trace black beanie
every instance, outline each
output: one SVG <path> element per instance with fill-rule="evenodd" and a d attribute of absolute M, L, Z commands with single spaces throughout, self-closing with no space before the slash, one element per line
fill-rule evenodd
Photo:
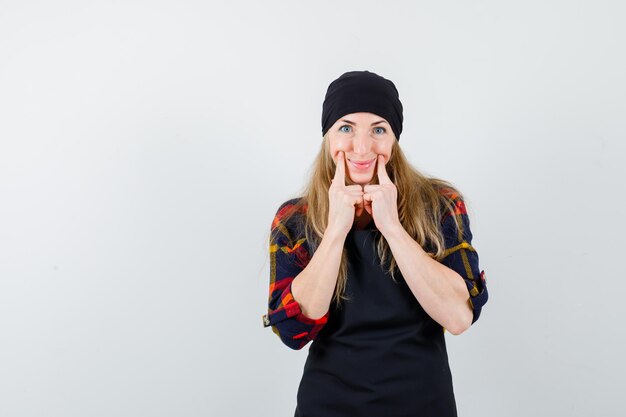
<path fill-rule="evenodd" d="M 345 115 L 356 112 L 371 112 L 386 119 L 390 125 L 398 141 L 402 132 L 403 114 L 403 107 L 400 101 L 398 92 L 393 82 L 367 70 L 365 71 L 354 71 L 346 72 L 329 85 L 323 104 L 322 117 L 322 135 L 326 134 L 329 128 L 340 118 Z"/>

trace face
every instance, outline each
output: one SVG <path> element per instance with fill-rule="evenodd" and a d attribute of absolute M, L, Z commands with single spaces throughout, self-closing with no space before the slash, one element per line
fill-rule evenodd
<path fill-rule="evenodd" d="M 378 155 L 383 155 L 386 163 L 390 160 L 393 145 L 396 140 L 390 125 L 385 119 L 375 114 L 366 112 L 359 112 L 345 115 L 336 121 L 328 131 L 330 154 L 336 163 L 338 151 L 344 151 L 346 166 L 346 174 L 354 183 L 364 185 L 374 182 L 377 167 L 376 162 Z M 357 162 L 367 162 L 361 164 Z"/>

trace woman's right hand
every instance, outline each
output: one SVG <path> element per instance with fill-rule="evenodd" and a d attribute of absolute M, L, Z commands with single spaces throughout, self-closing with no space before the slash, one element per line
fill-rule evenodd
<path fill-rule="evenodd" d="M 355 216 L 355 212 L 358 208 L 358 215 L 360 215 L 363 209 L 363 188 L 360 184 L 348 185 L 345 184 L 345 157 L 343 152 L 339 151 L 336 162 L 336 168 L 335 175 L 331 183 L 329 190 L 329 213 L 327 230 L 335 231 L 345 237 L 353 226 Z"/>

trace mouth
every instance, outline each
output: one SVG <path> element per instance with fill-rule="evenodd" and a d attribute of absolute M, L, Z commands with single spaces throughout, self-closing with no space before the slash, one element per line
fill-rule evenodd
<path fill-rule="evenodd" d="M 367 170 L 376 160 L 376 158 L 372 158 L 374 159 L 363 161 L 356 161 L 348 159 L 348 160 L 352 166 L 356 168 L 358 170 Z"/>

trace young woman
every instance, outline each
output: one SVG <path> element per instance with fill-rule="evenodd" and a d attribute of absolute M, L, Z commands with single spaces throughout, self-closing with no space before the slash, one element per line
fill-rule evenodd
<path fill-rule="evenodd" d="M 455 335 L 463 333 L 477 320 L 488 297 L 484 271 L 479 269 L 478 254 L 471 244 L 472 234 L 464 200 L 460 192 L 444 180 L 426 177 L 408 163 L 398 144 L 402 128 L 402 106 L 395 85 L 389 80 L 369 71 L 350 71 L 329 84 L 323 106 L 322 123 L 323 143 L 315 162 L 310 181 L 300 195 L 281 204 L 271 225 L 270 246 L 271 269 L 268 309 L 263 322 L 291 349 L 301 349 L 312 340 L 298 390 L 295 416 L 309 417 L 402 416 L 456 416 L 456 407 L 444 336 L 446 330 Z"/>

